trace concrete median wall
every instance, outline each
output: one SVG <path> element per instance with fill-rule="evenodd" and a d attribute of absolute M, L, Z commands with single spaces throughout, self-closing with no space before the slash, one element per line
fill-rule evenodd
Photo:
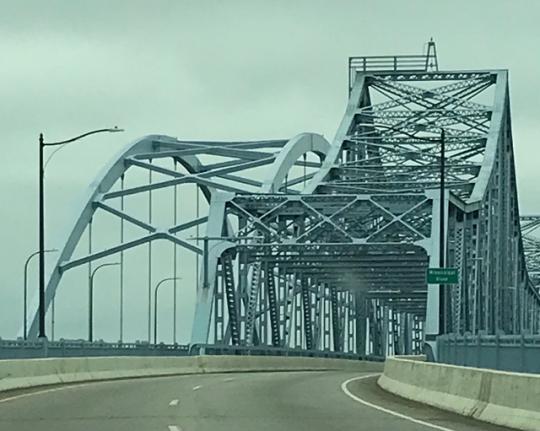
<path fill-rule="evenodd" d="M 191 356 L 189 357 L 107 357 L 6 360 L 0 361 L 0 392 L 10 390 L 66 383 L 142 377 L 212 373 L 282 371 L 382 371 L 383 363 L 335 359 L 295 357 L 247 356 Z"/>
<path fill-rule="evenodd" d="M 540 431 L 540 375 L 505 372 L 424 362 L 420 360 L 401 357 L 390 357 L 385 361 L 384 372 L 377 382 L 382 388 L 399 396 L 490 423 L 528 431 Z"/>

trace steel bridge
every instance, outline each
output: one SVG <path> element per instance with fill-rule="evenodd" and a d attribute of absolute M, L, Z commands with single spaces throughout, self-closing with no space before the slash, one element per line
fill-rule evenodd
<path fill-rule="evenodd" d="M 150 258 L 155 241 L 168 241 L 174 245 L 171 254 L 182 248 L 196 254 L 199 274 L 191 343 L 317 350 L 375 355 L 419 353 L 434 346 L 440 334 L 539 334 L 540 321 L 540 242 L 531 233 L 540 223 L 540 217 L 520 217 L 517 194 L 507 70 L 439 70 L 434 43 L 430 42 L 427 54 L 419 56 L 359 57 L 349 58 L 349 101 L 333 142 L 315 133 L 303 133 L 290 139 L 236 142 L 188 141 L 161 135 L 148 135 L 126 146 L 93 182 L 49 276 L 46 293 L 47 308 L 52 303 L 63 276 L 71 269 L 119 254 L 136 247 L 148 247 Z M 446 267 L 458 268 L 460 283 L 443 287 L 426 283 L 426 269 L 439 267 L 441 130 L 445 131 L 444 251 Z M 98 251 L 92 249 L 92 221 L 101 213 L 119 219 L 121 234 L 116 244 Z M 197 214 L 181 224 L 177 218 L 178 191 L 187 186 L 195 187 L 207 204 L 208 214 Z M 174 219 L 164 227 L 153 222 L 152 193 L 172 189 L 174 196 Z M 138 196 L 150 199 L 148 215 L 128 211 L 125 200 Z M 124 185 L 131 172 L 144 172 L 149 181 L 131 186 Z M 37 315 L 29 321 L 29 339 L 38 337 Z M 87 233 L 90 240 L 87 252 L 74 254 Z M 129 240 L 123 234 L 128 225 L 139 233 Z"/>

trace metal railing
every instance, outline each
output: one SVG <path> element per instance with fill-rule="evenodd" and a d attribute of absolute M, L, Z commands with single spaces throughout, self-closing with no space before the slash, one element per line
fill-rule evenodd
<path fill-rule="evenodd" d="M 109 343 L 101 341 L 91 342 L 81 340 L 39 341 L 11 340 L 4 340 L 0 339 L 0 359 L 16 359 L 68 357 L 126 356 L 187 356 L 189 353 L 189 346 L 176 344 L 150 344 L 145 342 L 133 343 Z"/>
<path fill-rule="evenodd" d="M 241 346 L 219 345 L 196 344 L 190 346 L 190 355 L 218 355 L 251 356 L 276 356 L 299 357 L 328 358 L 374 361 L 383 363 L 385 358 L 373 355 L 360 355 L 352 353 L 301 349 L 279 348 L 268 346 Z"/>
<path fill-rule="evenodd" d="M 349 92 L 350 92 L 356 76 L 357 72 L 405 72 L 425 72 L 429 69 L 432 59 L 436 65 L 436 57 L 429 55 L 413 55 L 391 56 L 373 56 L 349 57 Z"/>
<path fill-rule="evenodd" d="M 146 342 L 128 343 L 109 343 L 101 341 L 89 342 L 84 340 L 36 341 L 14 340 L 0 340 L 0 359 L 15 359 L 77 357 L 128 356 L 167 356 L 222 355 L 247 356 L 277 356 L 300 357 L 327 358 L 373 361 L 384 362 L 384 357 L 361 355 L 342 352 L 282 348 L 277 348 L 269 346 L 241 346 L 202 344 L 187 345 L 171 344 L 150 344 Z"/>
<path fill-rule="evenodd" d="M 405 71 L 409 72 L 418 71 L 427 71 L 430 57 L 426 55 L 402 55 L 400 56 L 375 56 L 349 57 L 349 68 L 358 71 Z"/>
<path fill-rule="evenodd" d="M 540 335 L 456 335 L 451 334 L 438 337 L 438 361 L 447 364 L 516 372 L 533 373 L 540 373 Z"/>

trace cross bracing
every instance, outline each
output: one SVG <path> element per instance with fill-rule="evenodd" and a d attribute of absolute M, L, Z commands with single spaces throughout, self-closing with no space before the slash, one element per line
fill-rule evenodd
<path fill-rule="evenodd" d="M 148 247 L 150 263 L 153 243 L 165 240 L 177 249 L 197 255 L 197 293 L 191 343 L 267 345 L 378 354 L 420 352 L 425 341 L 432 346 L 439 332 L 472 333 L 538 333 L 540 329 L 540 298 L 537 287 L 540 266 L 538 241 L 529 231 L 539 225 L 538 217 L 520 219 L 516 188 L 507 70 L 451 71 L 428 70 L 433 61 L 433 51 L 424 63 L 395 62 L 391 69 L 365 67 L 354 62 L 347 110 L 331 144 L 320 135 L 305 133 L 291 139 L 236 142 L 191 142 L 153 134 L 127 146 L 94 182 L 48 279 L 47 304 L 51 302 L 65 272 L 141 247 Z M 459 270 L 459 284 L 446 286 L 440 302 L 438 286 L 426 284 L 427 267 L 438 267 L 441 145 L 440 130 L 445 130 L 445 265 Z M 87 253 L 74 253 L 85 232 L 92 239 L 92 221 L 102 213 L 139 233 L 99 250 L 90 246 Z M 158 225 L 152 212 L 152 195 L 174 189 L 175 219 Z M 178 191 L 188 187 L 197 190 L 197 212 L 180 221 L 177 216 Z M 148 197 L 149 212 L 143 216 L 127 209 L 126 201 L 139 196 Z M 134 172 L 144 172 L 149 181 L 128 185 L 123 181 Z M 199 193 L 206 206 L 205 213 L 199 213 Z M 38 333 L 34 318 L 29 335 Z"/>
<path fill-rule="evenodd" d="M 523 248 L 525 255 L 528 272 L 532 282 L 538 291 L 540 288 L 540 216 L 523 216 L 520 218 L 521 222 L 521 227 L 523 235 Z"/>

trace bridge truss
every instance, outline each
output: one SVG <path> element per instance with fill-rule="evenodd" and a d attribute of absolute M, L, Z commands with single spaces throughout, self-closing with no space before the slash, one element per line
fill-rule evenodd
<path fill-rule="evenodd" d="M 77 219 L 50 274 L 46 298 L 49 306 L 65 271 L 148 244 L 164 239 L 201 257 L 191 343 L 209 344 L 256 345 L 375 354 L 418 353 L 441 333 L 538 333 L 540 324 L 540 296 L 538 292 L 538 242 L 522 235 L 517 197 L 507 70 L 439 71 L 433 43 L 426 56 L 352 58 L 349 63 L 351 80 L 348 106 L 332 144 L 317 134 L 302 134 L 290 139 L 250 142 L 194 142 L 153 134 L 127 146 L 93 183 Z M 123 200 L 137 195 L 150 196 L 154 191 L 193 184 L 209 204 L 208 214 L 160 228 L 152 222 L 152 212 L 146 219 L 127 212 Z M 447 267 L 459 268 L 460 284 L 446 286 L 440 307 L 439 286 L 426 285 L 426 268 L 438 266 L 440 141 L 436 139 L 443 128 L 446 133 L 445 251 Z M 74 252 L 97 213 L 106 213 L 142 231 L 137 238 L 75 257 Z M 149 183 L 126 188 L 123 178 L 136 169 L 149 173 Z M 202 233 L 195 244 L 185 233 L 196 227 Z M 251 170 L 263 167 L 266 173 L 259 180 L 250 174 Z M 525 230 L 538 225 L 538 219 L 523 219 Z M 37 336 L 37 318 L 31 321 L 30 337 Z M 294 169 L 304 171 L 294 179 L 289 176 Z M 530 255 L 528 274 L 525 257 Z"/>

